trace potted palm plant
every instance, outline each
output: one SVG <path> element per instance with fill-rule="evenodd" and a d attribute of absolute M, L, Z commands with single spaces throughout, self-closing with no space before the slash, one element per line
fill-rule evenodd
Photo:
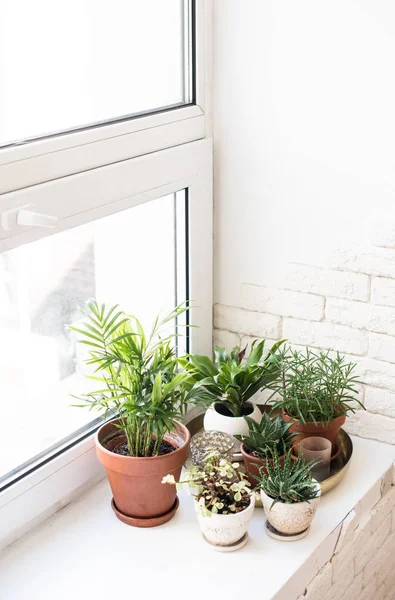
<path fill-rule="evenodd" d="M 281 410 L 283 419 L 291 423 L 290 432 L 295 433 L 292 443 L 297 454 L 299 442 L 308 437 L 319 436 L 328 439 L 332 444 L 332 458 L 340 451 L 336 442 L 340 428 L 345 423 L 347 412 L 355 412 L 357 407 L 365 408 L 357 397 L 357 384 L 361 383 L 354 374 L 355 363 L 347 362 L 344 356 L 339 353 L 334 354 L 330 351 L 316 353 L 307 348 L 303 351 L 290 349 L 286 347 L 273 358 L 278 362 L 280 378 L 273 384 L 272 388 L 279 398 L 273 403 L 273 410 Z"/>
<path fill-rule="evenodd" d="M 307 534 L 311 523 L 315 515 L 320 499 L 320 485 L 312 478 L 310 469 L 312 465 L 307 465 L 302 455 L 298 456 L 297 460 L 293 460 L 291 450 L 285 455 L 285 460 L 281 463 L 277 454 L 273 454 L 273 461 L 266 464 L 266 472 L 262 472 L 259 483 L 261 490 L 261 498 L 267 520 L 266 527 L 267 532 L 273 537 L 288 540 L 299 539 Z"/>
<path fill-rule="evenodd" d="M 161 480 L 166 473 L 172 474 L 178 480 L 182 466 L 188 456 L 190 435 L 188 429 L 178 421 L 186 410 L 187 396 L 186 386 L 191 376 L 188 371 L 180 369 L 173 342 L 174 334 L 167 335 L 164 329 L 174 323 L 174 319 L 187 309 L 181 305 L 162 318 L 156 317 L 150 336 L 146 336 L 139 320 L 127 315 L 115 306 L 109 309 L 95 301 L 88 301 L 85 319 L 80 326 L 71 328 L 81 336 L 80 342 L 88 346 L 90 356 L 86 363 L 92 366 L 97 374 L 91 378 L 100 384 L 98 389 L 79 397 L 80 405 L 102 412 L 105 420 L 112 415 L 114 419 L 105 423 L 98 431 L 96 437 L 96 447 L 99 460 L 105 467 L 113 494 L 112 507 L 118 518 L 128 524 L 143 527 L 151 527 L 168 521 L 174 514 L 178 506 L 175 488 L 161 486 Z"/>
<path fill-rule="evenodd" d="M 243 457 L 248 479 L 252 486 L 256 486 L 261 472 L 266 472 L 266 462 L 273 462 L 273 454 L 279 457 L 280 463 L 283 463 L 285 454 L 291 447 L 293 434 L 289 431 L 292 423 L 285 421 L 278 416 L 272 419 L 266 412 L 262 414 L 260 424 L 249 417 L 245 417 L 248 427 L 248 434 L 235 436 L 241 443 L 240 450 Z"/>
<path fill-rule="evenodd" d="M 190 356 L 190 363 L 187 367 L 193 375 L 195 400 L 208 406 L 204 419 L 204 430 L 215 430 L 224 432 L 231 435 L 248 433 L 248 426 L 244 418 L 248 416 L 259 423 L 261 416 L 261 410 L 250 401 L 258 391 L 266 388 L 278 379 L 279 371 L 278 362 L 275 358 L 276 353 L 283 341 L 277 343 L 264 355 L 265 340 L 258 342 L 254 341 L 251 347 L 251 351 L 247 359 L 243 361 L 247 349 L 234 348 L 229 354 L 224 348 L 215 348 L 215 361 L 206 356 L 196 355 Z"/>
<path fill-rule="evenodd" d="M 217 454 L 213 453 L 205 457 L 202 467 L 195 466 L 190 468 L 185 479 L 179 483 L 177 487 L 188 485 L 194 498 L 195 509 L 204 540 L 216 550 L 221 551 L 231 551 L 239 549 L 246 543 L 248 538 L 247 529 L 255 508 L 255 496 L 248 488 L 248 483 L 240 471 L 238 463 L 231 463 Z M 163 483 L 176 484 L 172 475 L 168 475 L 163 479 Z"/>

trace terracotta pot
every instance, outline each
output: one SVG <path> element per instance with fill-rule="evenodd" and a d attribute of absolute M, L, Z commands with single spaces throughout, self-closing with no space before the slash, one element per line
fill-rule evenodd
<path fill-rule="evenodd" d="M 323 437 L 329 440 L 332 444 L 332 459 L 338 451 L 337 437 L 340 429 L 344 424 L 346 419 L 345 415 L 337 417 L 328 423 L 323 423 L 319 422 L 316 424 L 313 422 L 302 423 L 290 416 L 283 410 L 282 413 L 282 418 L 288 422 L 293 421 L 289 431 L 297 434 L 293 439 L 293 448 L 296 455 L 298 454 L 298 447 L 301 440 L 310 437 Z"/>
<path fill-rule="evenodd" d="M 114 512 L 125 523 L 142 527 L 152 527 L 168 521 L 174 514 L 177 503 L 175 486 L 162 484 L 162 478 L 168 474 L 174 475 L 175 479 L 179 480 L 182 467 L 188 456 L 189 452 L 190 433 L 185 426 L 177 422 L 175 430 L 165 436 L 166 440 L 178 449 L 163 456 L 142 458 L 118 455 L 110 451 L 126 441 L 122 430 L 115 427 L 117 419 L 103 425 L 96 434 L 96 444 L 97 456 L 105 468 L 113 494 Z"/>
<path fill-rule="evenodd" d="M 244 416 L 241 417 L 228 416 L 219 412 L 220 403 L 214 402 L 207 410 L 204 417 L 204 428 L 206 431 L 213 430 L 220 431 L 232 435 L 248 435 L 249 432 L 247 423 L 243 417 L 247 415 L 259 423 L 262 416 L 260 409 L 255 405 L 251 403 L 246 403 L 246 411 Z"/>
<path fill-rule="evenodd" d="M 240 447 L 240 450 L 244 460 L 245 469 L 247 478 L 250 483 L 254 488 L 258 483 L 258 478 L 260 477 L 260 473 L 264 473 L 267 474 L 267 470 L 265 466 L 268 463 L 273 464 L 273 459 L 261 459 L 254 456 L 246 452 L 245 445 L 242 443 Z M 285 457 L 283 455 L 279 457 L 280 464 L 283 466 Z"/>

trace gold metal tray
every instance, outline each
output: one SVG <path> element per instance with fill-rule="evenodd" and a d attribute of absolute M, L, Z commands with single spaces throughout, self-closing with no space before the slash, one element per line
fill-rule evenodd
<path fill-rule="evenodd" d="M 329 477 L 321 482 L 321 494 L 325 494 L 336 486 L 343 478 L 346 473 L 349 466 L 353 451 L 353 445 L 350 437 L 344 429 L 340 429 L 338 440 L 340 448 L 340 453 L 337 458 L 331 462 L 330 474 Z M 191 418 L 190 420 L 186 419 L 185 425 L 189 430 L 192 436 L 203 430 L 203 424 L 204 412 Z M 240 461 L 241 454 L 237 452 L 234 456 L 236 460 Z M 190 456 L 185 466 L 191 465 L 191 458 Z M 261 410 L 264 411 L 266 407 L 260 406 Z"/>

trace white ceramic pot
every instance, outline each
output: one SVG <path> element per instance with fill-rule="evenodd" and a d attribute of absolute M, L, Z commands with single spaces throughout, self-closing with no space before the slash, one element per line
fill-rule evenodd
<path fill-rule="evenodd" d="M 244 510 L 238 513 L 225 515 L 219 514 L 211 514 L 211 516 L 203 516 L 201 515 L 197 501 L 195 501 L 195 508 L 199 524 L 202 532 L 207 542 L 218 549 L 221 548 L 228 548 L 233 545 L 236 550 L 247 541 L 247 536 L 242 544 L 239 545 L 236 543 L 241 541 L 246 533 L 254 511 L 255 503 L 255 495 L 251 493 L 250 500 L 250 505 Z"/>
<path fill-rule="evenodd" d="M 216 408 L 217 403 L 213 403 L 207 410 L 204 417 L 204 428 L 206 431 L 213 430 L 224 432 L 230 435 L 248 435 L 248 427 L 247 423 L 243 417 L 226 416 L 219 413 Z M 255 405 L 251 403 L 246 403 L 253 408 L 252 413 L 245 415 L 250 417 L 259 423 L 262 416 L 260 409 Z"/>
<path fill-rule="evenodd" d="M 270 524 L 279 532 L 286 535 L 296 535 L 306 530 L 310 525 L 314 517 L 320 501 L 321 488 L 318 482 L 315 482 L 318 493 L 317 497 L 309 501 L 289 504 L 288 503 L 276 502 L 273 506 L 273 499 L 268 496 L 261 489 L 261 498 L 265 514 Z"/>

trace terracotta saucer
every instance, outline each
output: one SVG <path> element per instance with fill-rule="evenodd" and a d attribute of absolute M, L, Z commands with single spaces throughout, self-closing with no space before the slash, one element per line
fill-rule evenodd
<path fill-rule="evenodd" d="M 179 506 L 179 500 L 177 495 L 175 502 L 172 508 L 167 513 L 154 517 L 149 518 L 133 517 L 124 514 L 119 511 L 116 506 L 113 497 L 111 501 L 111 506 L 118 519 L 124 523 L 131 526 L 147 528 L 148 527 L 153 527 L 161 525 L 169 521 L 173 517 Z"/>

